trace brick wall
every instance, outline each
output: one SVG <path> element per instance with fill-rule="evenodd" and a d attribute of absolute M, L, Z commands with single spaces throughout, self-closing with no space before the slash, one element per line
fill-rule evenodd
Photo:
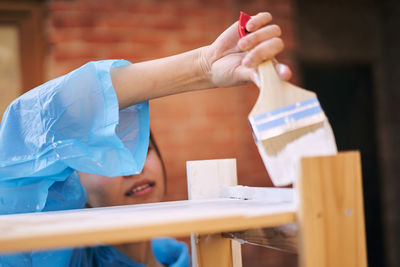
<path fill-rule="evenodd" d="M 274 17 L 274 22 L 281 26 L 286 47 L 286 52 L 277 58 L 295 68 L 294 54 L 296 47 L 293 31 L 293 19 L 292 4 L 290 0 L 162 0 L 66 0 L 62 1 L 50 0 L 47 6 L 47 36 L 49 43 L 46 61 L 47 79 L 61 75 L 91 60 L 122 58 L 135 62 L 167 56 L 209 44 L 226 28 L 236 20 L 240 10 L 253 14 L 262 11 L 270 11 Z M 225 158 L 237 158 L 239 183 L 251 186 L 264 186 L 271 185 L 254 143 L 247 120 L 247 116 L 255 102 L 258 92 L 254 85 L 241 87 L 211 90 L 167 97 L 150 101 L 151 127 L 159 144 L 167 167 L 168 179 L 168 200 L 187 199 L 185 165 L 186 160 Z M 263 249 L 245 247 L 244 252 L 244 266 L 285 266 L 295 266 L 295 256 Z"/>

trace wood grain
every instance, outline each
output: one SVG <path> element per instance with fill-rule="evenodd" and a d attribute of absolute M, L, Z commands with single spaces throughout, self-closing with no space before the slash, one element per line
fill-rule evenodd
<path fill-rule="evenodd" d="M 148 240 L 154 237 L 163 236 L 180 237 L 187 236 L 191 233 L 205 234 L 248 229 L 266 226 L 273 226 L 295 222 L 294 205 L 267 205 L 263 202 L 227 199 L 212 199 L 214 200 L 182 201 L 157 203 L 125 206 L 64 211 L 9 215 L 0 215 L 0 253 L 32 250 L 105 244 L 117 244 L 121 243 Z"/>
<path fill-rule="evenodd" d="M 225 186 L 233 186 L 237 185 L 236 159 L 220 159 L 218 160 L 187 161 L 188 194 L 190 199 L 196 200 L 200 199 L 219 198 L 221 189 Z M 192 235 L 191 239 L 192 245 L 192 267 L 199 267 L 218 266 L 221 267 L 241 267 L 242 265 L 240 244 L 236 241 L 224 238 L 219 233 L 211 235 Z"/>
<path fill-rule="evenodd" d="M 348 152 L 333 156 L 309 158 L 302 159 L 302 173 L 299 185 L 299 194 L 300 198 L 299 211 L 300 249 L 300 266 L 307 267 L 363 267 L 367 266 L 366 257 L 365 233 L 362 188 L 360 156 L 358 152 Z"/>

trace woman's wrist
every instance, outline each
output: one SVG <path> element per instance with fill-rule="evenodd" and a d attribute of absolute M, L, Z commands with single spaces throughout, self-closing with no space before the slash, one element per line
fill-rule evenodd
<path fill-rule="evenodd" d="M 216 87 L 214 83 L 212 81 L 212 77 L 211 68 L 213 60 L 213 54 L 211 49 L 210 46 L 205 46 L 198 49 L 198 63 L 200 70 L 201 75 L 208 85 L 207 89 Z"/>

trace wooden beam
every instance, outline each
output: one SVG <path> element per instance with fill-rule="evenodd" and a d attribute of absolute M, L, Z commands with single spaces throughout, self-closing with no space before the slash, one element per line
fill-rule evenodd
<path fill-rule="evenodd" d="M 366 255 L 365 234 L 360 157 L 359 152 L 346 152 L 333 156 L 306 158 L 301 160 L 302 171 L 299 183 L 299 205 L 298 216 L 300 235 L 300 266 L 305 267 L 367 267 Z"/>
<path fill-rule="evenodd" d="M 202 199 L 219 198 L 220 194 L 221 188 L 225 186 L 232 186 L 237 185 L 236 163 L 236 159 L 222 159 L 220 160 L 211 160 L 191 161 L 187 162 L 187 168 L 188 190 L 189 199 L 197 200 Z M 240 244 L 235 241 L 224 238 L 219 234 L 202 236 L 192 235 L 191 239 L 192 245 L 192 263 L 193 267 L 205 267 L 209 266 L 230 267 L 241 267 L 242 265 Z"/>
<path fill-rule="evenodd" d="M 266 247 L 294 253 L 297 253 L 298 247 L 298 240 L 297 236 L 298 232 L 297 224 L 290 224 L 288 225 L 280 226 L 272 228 L 268 228 L 250 229 L 242 231 L 223 233 L 223 237 L 239 241 L 240 243 L 244 243 Z M 269 204 L 290 203 L 294 203 L 294 188 L 259 187 L 254 187 L 242 186 L 233 186 L 223 187 L 221 191 L 221 196 L 225 198 L 230 198 L 248 200 L 259 200 Z"/>
<path fill-rule="evenodd" d="M 252 228 L 269 227 L 294 222 L 296 218 L 294 205 L 267 205 L 263 202 L 228 199 L 214 199 L 212 200 L 180 201 L 88 209 L 51 212 L 4 215 L 0 215 L 0 253 L 27 251 L 41 249 L 61 248 L 77 246 L 85 246 L 105 244 L 116 244 L 147 240 L 161 236 L 182 237 L 187 236 L 194 232 L 199 234 L 218 233 L 226 231 L 234 231 Z"/>

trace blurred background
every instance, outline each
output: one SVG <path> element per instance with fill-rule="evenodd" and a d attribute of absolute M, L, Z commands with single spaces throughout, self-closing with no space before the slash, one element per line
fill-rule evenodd
<path fill-rule="evenodd" d="M 292 68 L 294 75 L 292 82 L 317 92 L 334 130 L 340 150 L 360 149 L 362 154 L 367 242 L 369 266 L 400 266 L 400 178 L 400 152 L 400 113 L 397 109 L 400 104 L 400 33 L 400 0 L 354 0 L 340 1 L 312 0 L 89 0 L 62 0 L 34 1 L 0 0 L 0 114 L 14 98 L 45 81 L 64 74 L 91 60 L 122 58 L 135 62 L 167 56 L 209 44 L 225 29 L 237 20 L 240 10 L 253 15 L 261 11 L 271 12 L 275 23 L 281 26 L 286 48 L 278 59 Z M 187 199 L 185 164 L 187 160 L 223 158 L 237 158 L 239 183 L 251 186 L 272 186 L 253 141 L 247 118 L 259 92 L 253 84 L 243 87 L 212 90 L 167 97 L 151 101 L 150 106 L 152 130 L 163 154 L 168 174 L 168 200 Z M 246 245 L 242 248 L 244 266 L 297 266 L 297 255 Z"/>

